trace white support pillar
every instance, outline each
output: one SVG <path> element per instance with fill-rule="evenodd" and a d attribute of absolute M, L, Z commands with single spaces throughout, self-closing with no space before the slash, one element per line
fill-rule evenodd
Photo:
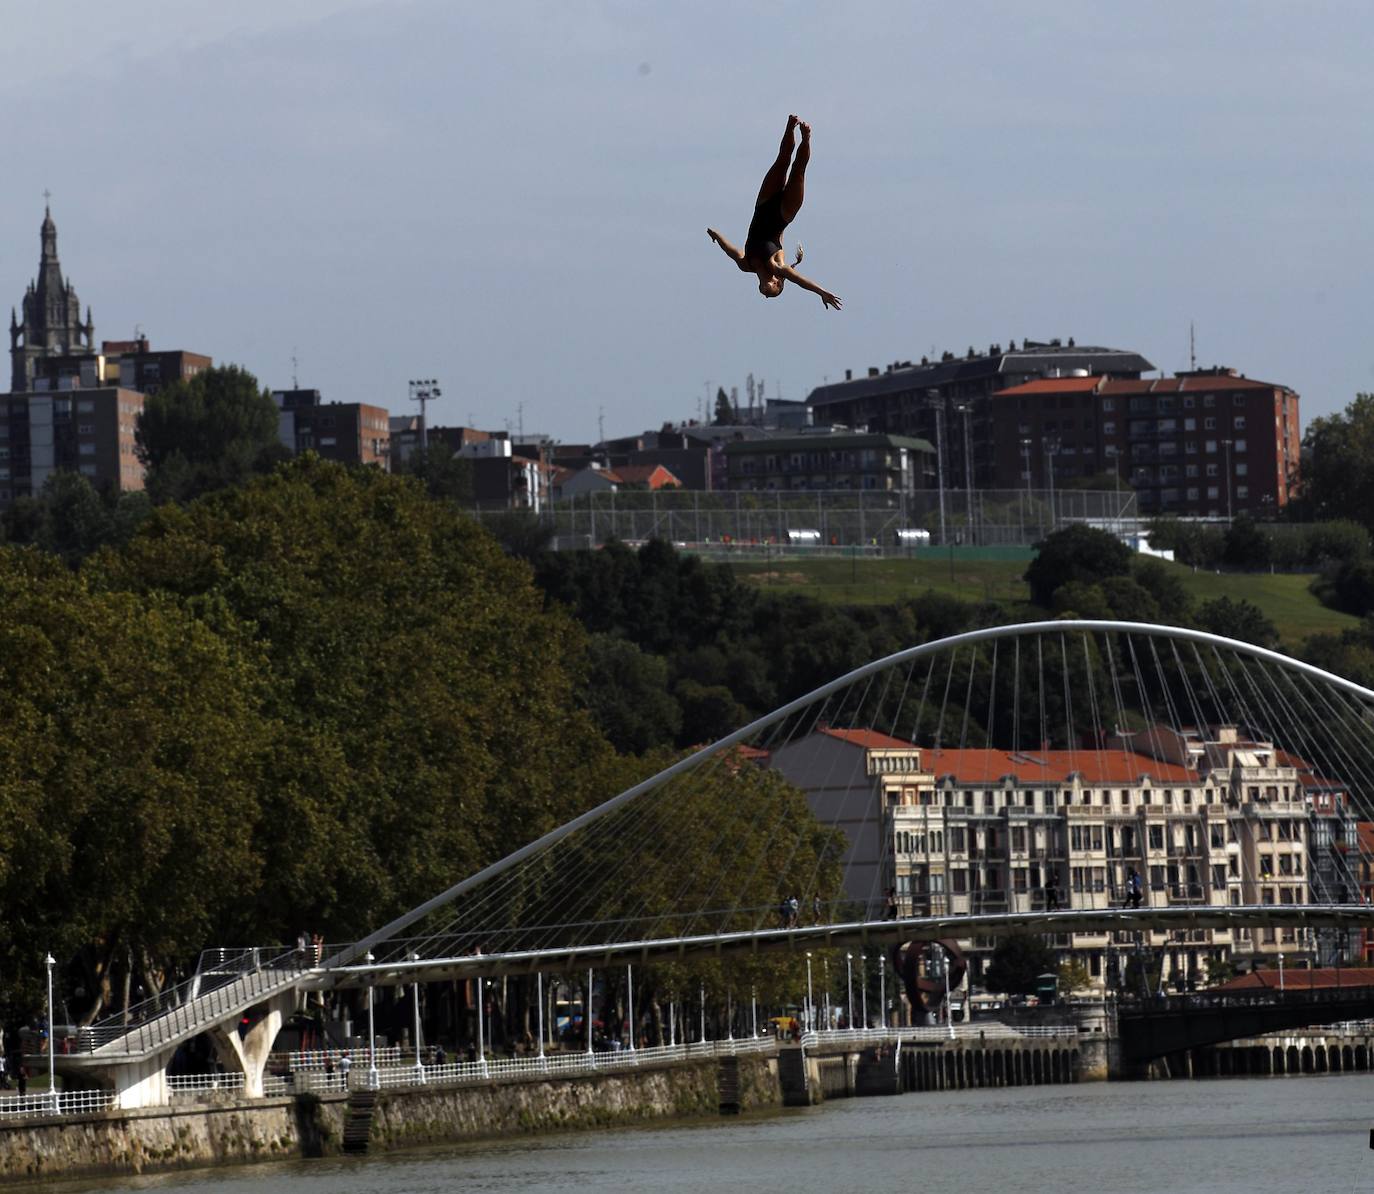
<path fill-rule="evenodd" d="M 627 965 L 627 995 L 629 1030 L 629 1051 L 633 1053 L 636 1048 L 636 1025 L 634 1009 L 633 974 L 633 965 Z"/>

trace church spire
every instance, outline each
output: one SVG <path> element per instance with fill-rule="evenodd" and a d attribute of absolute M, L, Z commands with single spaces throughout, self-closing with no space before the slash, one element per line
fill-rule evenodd
<path fill-rule="evenodd" d="M 40 231 L 41 255 L 36 280 L 31 283 L 22 301 L 22 316 L 18 319 L 12 314 L 11 335 L 12 391 L 21 392 L 31 389 L 36 378 L 42 376 L 42 359 L 55 356 L 88 355 L 93 352 L 94 329 L 89 307 L 85 324 L 81 320 L 80 303 L 74 287 L 63 278 L 57 251 L 57 231 L 45 193 L 45 212 Z"/>

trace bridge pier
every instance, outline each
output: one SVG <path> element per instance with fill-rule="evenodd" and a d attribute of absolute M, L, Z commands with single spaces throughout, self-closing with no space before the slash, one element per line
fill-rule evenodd
<path fill-rule="evenodd" d="M 230 1072 L 241 1072 L 244 1076 L 244 1097 L 259 1098 L 264 1094 L 263 1079 L 266 1065 L 276 1037 L 295 1008 L 296 992 L 288 989 L 273 997 L 261 1006 L 263 1010 L 261 1017 L 240 1037 L 237 1022 L 215 1024 L 208 1033 L 217 1058 Z"/>

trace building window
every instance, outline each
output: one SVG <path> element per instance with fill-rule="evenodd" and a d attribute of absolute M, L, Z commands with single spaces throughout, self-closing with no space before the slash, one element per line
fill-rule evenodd
<path fill-rule="evenodd" d="M 1214 462 L 1209 462 L 1206 466 L 1206 477 L 1217 477 L 1219 474 L 1219 466 Z"/>
<path fill-rule="evenodd" d="M 79 414 L 90 413 L 94 413 L 95 407 L 94 401 L 89 399 L 84 399 L 77 402 L 77 410 Z"/>
<path fill-rule="evenodd" d="M 1236 488 L 1236 497 L 1243 500 L 1248 498 L 1249 491 L 1247 485 L 1238 485 Z"/>
<path fill-rule="evenodd" d="M 1237 438 L 1234 442 L 1234 451 L 1238 454 L 1244 454 L 1247 450 L 1247 440 L 1244 438 Z"/>
<path fill-rule="evenodd" d="M 1239 462 L 1235 464 L 1235 476 L 1245 476 L 1248 472 L 1248 465 L 1244 462 Z"/>
<path fill-rule="evenodd" d="M 95 434 L 95 428 L 94 424 L 88 423 L 83 423 L 78 425 L 78 434 L 86 435 Z"/>
<path fill-rule="evenodd" d="M 1216 417 L 1204 417 L 1204 430 L 1210 431 L 1216 429 Z"/>
<path fill-rule="evenodd" d="M 82 476 L 93 477 L 97 475 L 97 466 L 93 463 L 81 463 L 79 470 Z"/>
<path fill-rule="evenodd" d="M 1196 417 L 1186 417 L 1183 422 L 1183 429 L 1186 431 L 1196 431 Z"/>
<path fill-rule="evenodd" d="M 1114 399 L 1109 397 L 1102 398 L 1101 409 L 1105 412 L 1113 412 L 1115 408 Z"/>
<path fill-rule="evenodd" d="M 1219 496 L 1219 486 L 1207 486 L 1207 495 L 1208 499 L 1216 500 Z"/>
<path fill-rule="evenodd" d="M 1237 430 L 1242 430 L 1246 427 L 1245 416 L 1241 415 L 1242 416 L 1235 416 L 1233 420 L 1233 427 Z"/>
<path fill-rule="evenodd" d="M 96 451 L 96 445 L 92 442 L 81 442 L 78 447 L 79 454 L 85 456 L 95 455 Z"/>
<path fill-rule="evenodd" d="M 1116 425 L 1114 420 L 1108 420 L 1103 423 L 1102 428 L 1104 435 L 1114 435 L 1116 431 Z"/>

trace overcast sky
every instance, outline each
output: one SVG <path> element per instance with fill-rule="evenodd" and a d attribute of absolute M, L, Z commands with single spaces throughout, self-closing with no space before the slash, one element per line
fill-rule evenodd
<path fill-rule="evenodd" d="M 1374 387 L 1370 319 L 1374 6 L 1365 0 L 1109 3 L 933 2 L 788 3 L 370 0 L 0 0 L 0 111 L 5 112 L 0 200 L 0 302 L 17 304 L 37 265 L 44 190 L 50 188 L 63 265 L 104 338 L 127 338 L 140 325 L 158 347 L 191 349 L 246 366 L 272 387 L 290 385 L 294 352 L 301 386 L 406 411 L 408 378 L 438 377 L 444 390 L 431 421 L 515 425 L 573 440 L 624 434 L 697 414 L 708 384 L 743 387 L 748 372 L 795 400 L 828 377 L 929 352 L 1057 336 L 1139 351 L 1165 371 L 1187 367 L 1189 322 L 1195 322 L 1198 359 L 1296 388 L 1305 423 Z M 804 270 L 845 300 L 838 314 L 798 290 L 770 302 L 706 240 L 708 223 L 742 243 L 756 191 L 790 110 L 815 124 L 806 206 L 788 234 L 807 247 Z"/>

